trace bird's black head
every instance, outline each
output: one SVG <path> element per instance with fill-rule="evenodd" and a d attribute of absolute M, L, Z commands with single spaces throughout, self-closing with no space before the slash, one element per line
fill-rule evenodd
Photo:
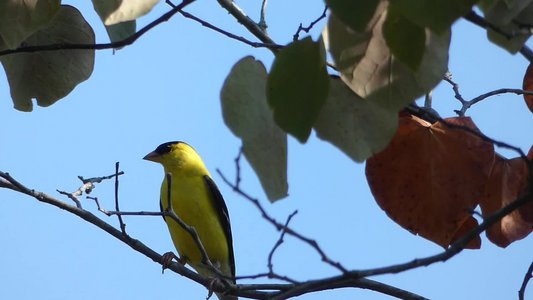
<path fill-rule="evenodd" d="M 160 145 L 154 150 L 154 152 L 160 155 L 162 155 L 170 152 L 172 148 L 172 145 L 183 143 L 184 142 L 178 141 L 170 141 L 172 142 L 167 142 Z"/>

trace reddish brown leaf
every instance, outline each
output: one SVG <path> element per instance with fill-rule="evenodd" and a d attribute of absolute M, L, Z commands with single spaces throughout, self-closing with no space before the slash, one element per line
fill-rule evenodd
<path fill-rule="evenodd" d="M 529 203 L 519 208 L 518 210 L 523 220 L 530 223 L 531 224 L 533 224 L 533 201 L 532 199 Z M 533 162 L 533 146 L 532 146 L 529 151 L 527 155 L 528 159 Z M 533 187 L 530 187 L 530 191 L 533 191 Z M 530 182 L 532 182 L 532 180 L 530 177 Z"/>
<path fill-rule="evenodd" d="M 533 63 L 531 63 L 528 67 L 524 76 L 523 83 L 523 89 L 526 90 L 533 91 Z M 524 99 L 530 111 L 533 112 L 533 95 L 525 95 L 524 93 Z"/>
<path fill-rule="evenodd" d="M 489 180 L 485 194 L 480 203 L 483 216 L 487 216 L 507 205 L 525 193 L 527 186 L 527 164 L 522 158 L 506 159 L 497 155 L 495 161 Z M 523 238 L 529 234 L 533 229 L 533 224 L 524 220 L 520 212 L 517 210 L 502 218 L 502 219 L 487 230 L 487 236 L 490 241 L 501 247 L 505 247 L 515 241 Z M 529 203 L 521 208 L 527 210 L 533 207 L 533 203 Z"/>
<path fill-rule="evenodd" d="M 387 148 L 367 161 L 366 174 L 371 190 L 378 204 L 389 216 L 403 227 L 432 241 L 446 248 L 463 234 L 477 225 L 477 221 L 470 214 L 484 190 L 494 157 L 494 150 L 491 144 L 462 129 L 448 127 L 438 122 L 432 125 L 414 116 L 402 116 L 397 133 Z M 470 118 L 450 118 L 447 122 L 478 130 Z M 478 236 L 468 247 L 479 248 L 480 240 Z"/>

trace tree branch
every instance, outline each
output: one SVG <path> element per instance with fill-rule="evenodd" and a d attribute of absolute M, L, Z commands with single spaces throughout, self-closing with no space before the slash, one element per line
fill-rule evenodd
<path fill-rule="evenodd" d="M 533 278 L 533 262 L 532 262 L 529 267 L 525 275 L 520 289 L 518 293 L 519 296 L 519 300 L 525 300 L 525 291 L 529 281 L 530 281 L 531 278 Z"/>
<path fill-rule="evenodd" d="M 276 44 L 261 26 L 255 22 L 250 18 L 231 0 L 217 0 L 220 5 L 225 9 L 240 23 L 251 33 L 255 36 L 261 41 L 266 44 Z M 276 51 L 271 49 L 269 50 Z"/>
<path fill-rule="evenodd" d="M 508 33 L 504 31 L 498 27 L 486 21 L 487 20 L 473 11 L 471 11 L 467 14 L 463 18 L 474 24 L 486 29 L 490 29 L 508 39 L 515 37 L 513 35 Z M 520 52 L 528 61 L 533 62 L 533 51 L 528 47 L 525 44 L 521 47 Z"/>
<path fill-rule="evenodd" d="M 94 50 L 113 49 L 122 47 L 133 44 L 136 40 L 158 25 L 169 20 L 172 17 L 187 6 L 196 0 L 183 0 L 180 4 L 176 6 L 168 12 L 162 15 L 158 18 L 142 28 L 131 36 L 120 41 L 100 44 L 76 44 L 62 43 L 45 45 L 25 46 L 14 49 L 9 49 L 0 51 L 0 56 L 3 56 L 18 53 L 43 52 L 44 51 L 71 50 Z"/>

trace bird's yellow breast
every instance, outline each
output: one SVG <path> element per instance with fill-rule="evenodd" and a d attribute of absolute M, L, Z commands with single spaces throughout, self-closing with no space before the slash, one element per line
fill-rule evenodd
<path fill-rule="evenodd" d="M 224 269 L 229 256 L 227 242 L 224 231 L 218 218 L 210 192 L 202 176 L 180 176 L 180 174 L 173 174 L 171 194 L 172 207 L 177 216 L 188 225 L 194 227 L 212 263 L 217 264 Z M 166 222 L 168 226 L 173 242 L 181 257 L 186 259 L 188 263 L 201 273 L 201 254 L 190 234 L 186 231 L 170 217 L 166 217 Z M 163 209 L 168 208 L 167 194 L 168 196 L 167 181 L 165 178 L 161 188 L 161 204 Z"/>

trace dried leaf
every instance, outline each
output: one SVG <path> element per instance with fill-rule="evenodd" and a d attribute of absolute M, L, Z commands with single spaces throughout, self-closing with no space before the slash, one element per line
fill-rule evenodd
<path fill-rule="evenodd" d="M 524 76 L 523 83 L 523 88 L 524 90 L 533 91 L 533 64 L 530 64 L 528 67 Z M 528 95 L 524 94 L 524 99 L 530 111 L 533 112 L 533 95 Z"/>
<path fill-rule="evenodd" d="M 456 118 L 446 119 L 446 123 L 456 125 L 452 128 L 440 122 L 433 124 L 412 116 L 402 116 L 397 133 L 387 148 L 367 161 L 366 173 L 370 188 L 378 204 L 389 216 L 403 227 L 432 241 L 446 248 L 463 234 L 478 224 L 471 215 L 471 211 L 477 204 L 477 200 L 483 195 L 494 157 L 493 145 L 466 131 L 455 127 L 460 126 L 478 130 L 470 118 Z M 468 247 L 478 248 L 481 240 L 477 237 Z"/>
<path fill-rule="evenodd" d="M 507 205 L 527 192 L 527 182 L 528 178 L 527 164 L 522 158 L 506 159 L 497 154 L 495 161 L 488 183 L 484 197 L 480 200 L 480 205 L 484 217 L 487 216 Z M 487 231 L 487 236 L 490 241 L 501 247 L 506 247 L 511 243 L 527 236 L 533 229 L 533 224 L 524 220 L 520 212 L 517 210 L 505 216 L 498 222 L 492 226 Z M 528 203 L 523 208 L 532 207 L 533 203 Z"/>

